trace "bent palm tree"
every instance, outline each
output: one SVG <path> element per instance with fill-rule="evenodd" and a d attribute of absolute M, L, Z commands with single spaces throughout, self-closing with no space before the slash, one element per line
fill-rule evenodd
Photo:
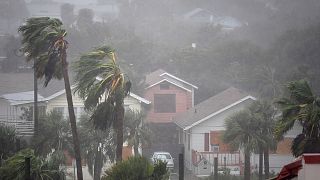
<path fill-rule="evenodd" d="M 307 81 L 303 80 L 298 81 L 290 82 L 287 86 L 289 97 L 285 97 L 277 101 L 278 106 L 279 105 L 282 112 L 282 118 L 278 121 L 276 125 L 276 129 L 275 133 L 278 138 L 282 136 L 292 128 L 296 122 L 299 122 L 303 129 L 301 134 L 300 134 L 293 140 L 291 148 L 293 155 L 297 157 L 303 153 L 320 153 L 320 99 L 318 96 L 314 95 Z"/>
<path fill-rule="evenodd" d="M 108 128 L 113 127 L 116 133 L 116 140 L 117 144 L 116 151 L 116 158 L 117 162 L 122 161 L 123 133 L 124 109 L 124 98 L 129 93 L 131 85 L 130 81 L 126 80 L 118 64 L 116 63 L 115 54 L 111 48 L 104 46 L 93 50 L 93 51 L 80 57 L 80 60 L 75 63 L 76 81 L 76 90 L 80 97 L 84 99 L 85 107 L 93 112 L 92 116 L 90 117 L 96 127 L 103 130 Z"/>
<path fill-rule="evenodd" d="M 257 130 L 259 126 L 259 122 L 254 120 L 254 118 L 253 118 L 248 110 L 243 110 L 233 115 L 226 120 L 226 130 L 222 137 L 223 141 L 229 144 L 233 147 L 238 148 L 243 148 L 244 150 L 244 162 L 245 160 L 244 169 L 244 180 L 250 180 L 250 154 L 257 145 L 260 140 Z"/>
<path fill-rule="evenodd" d="M 37 76 L 39 78 L 45 77 L 45 81 L 44 86 L 47 86 L 49 82 L 52 78 L 62 79 L 63 76 L 64 80 L 65 88 L 68 105 L 69 116 L 72 132 L 75 155 L 77 167 L 77 176 L 79 180 L 83 179 L 82 173 L 82 169 L 80 152 L 80 148 L 77 131 L 71 91 L 68 73 L 68 64 L 66 60 L 67 56 L 66 52 L 68 44 L 66 40 L 64 39 L 67 33 L 62 27 L 62 23 L 59 19 L 46 17 L 42 17 L 38 18 L 31 18 L 27 20 L 25 24 L 19 27 L 19 31 L 22 35 L 23 52 L 27 55 L 27 61 L 34 60 L 35 64 L 34 68 Z"/>

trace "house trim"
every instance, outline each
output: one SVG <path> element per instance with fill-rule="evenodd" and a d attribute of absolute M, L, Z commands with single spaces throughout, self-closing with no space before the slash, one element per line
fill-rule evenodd
<path fill-rule="evenodd" d="M 249 99 L 256 100 L 256 98 L 252 96 L 247 96 L 243 98 L 238 101 L 235 102 L 215 112 L 209 115 L 194 123 L 184 128 L 183 130 L 187 130 L 207 120 L 231 108 Z"/>
<path fill-rule="evenodd" d="M 151 102 L 131 92 L 130 93 L 129 95 L 133 98 L 139 101 L 140 102 L 142 102 L 148 105 L 152 103 Z M 47 100 L 47 101 L 55 98 L 65 93 L 65 90 L 64 89 L 44 99 L 46 100 Z M 71 89 L 73 90 L 75 87 L 76 86 L 72 86 Z"/>
<path fill-rule="evenodd" d="M 166 79 L 164 79 L 147 87 L 146 89 L 148 89 L 165 81 L 166 81 L 176 86 L 189 92 L 192 92 L 192 90 L 186 88 L 171 81 Z"/>
<path fill-rule="evenodd" d="M 186 84 L 191 86 L 196 89 L 198 89 L 198 87 L 181 79 L 169 73 L 165 72 L 166 73 L 163 73 L 160 75 L 161 77 L 165 75 L 167 75 L 173 78 Z"/>

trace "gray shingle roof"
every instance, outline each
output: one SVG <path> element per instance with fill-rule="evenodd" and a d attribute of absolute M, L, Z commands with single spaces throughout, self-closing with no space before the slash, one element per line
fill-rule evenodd
<path fill-rule="evenodd" d="M 178 125 L 180 127 L 184 129 L 188 129 L 191 126 L 203 119 L 218 112 L 231 105 L 247 97 L 252 99 L 256 99 L 255 98 L 249 95 L 249 94 L 238 89 L 233 87 L 231 87 L 226 90 L 204 101 L 192 108 L 187 111 L 187 112 L 180 114 L 174 118 L 174 123 Z"/>

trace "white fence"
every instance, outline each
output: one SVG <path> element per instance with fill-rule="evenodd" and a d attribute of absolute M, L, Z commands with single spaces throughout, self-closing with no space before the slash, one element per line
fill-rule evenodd
<path fill-rule="evenodd" d="M 33 121 L 15 120 L 0 120 L 0 124 L 12 127 L 15 129 L 17 136 L 33 136 L 34 132 L 34 123 Z"/>

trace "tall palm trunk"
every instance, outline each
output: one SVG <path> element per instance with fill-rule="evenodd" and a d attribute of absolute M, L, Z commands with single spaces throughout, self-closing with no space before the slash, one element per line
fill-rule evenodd
<path fill-rule="evenodd" d="M 264 148 L 264 165 L 265 175 L 265 179 L 268 179 L 269 177 L 269 148 L 268 146 Z"/>
<path fill-rule="evenodd" d="M 102 151 L 99 146 L 99 143 L 98 143 L 96 152 L 94 160 L 94 178 L 92 179 L 96 180 L 100 180 L 102 165 L 102 161 L 101 152 L 102 154 L 101 150 Z"/>
<path fill-rule="evenodd" d="M 139 139 L 138 137 L 135 141 L 134 139 L 135 143 L 133 149 L 134 147 L 134 156 L 138 156 L 139 154 L 138 148 L 139 146 Z"/>
<path fill-rule="evenodd" d="M 66 96 L 68 105 L 68 109 L 70 122 L 72 132 L 75 157 L 76 161 L 77 171 L 77 179 L 79 180 L 83 180 L 82 167 L 81 160 L 80 147 L 77 130 L 76 121 L 73 104 L 72 95 L 68 73 L 68 64 L 66 60 L 67 56 L 66 52 L 66 48 L 62 50 L 62 55 L 61 59 L 63 68 L 63 75 L 65 86 Z"/>
<path fill-rule="evenodd" d="M 259 146 L 259 180 L 262 180 L 263 178 L 263 156 L 264 150 L 261 144 Z"/>
<path fill-rule="evenodd" d="M 35 137 L 38 136 L 38 128 L 39 130 L 38 126 L 39 122 L 38 103 L 38 88 L 37 81 L 36 68 L 35 70 L 36 66 L 36 62 L 34 59 L 34 110 L 33 108 L 34 114 L 33 113 L 34 117 L 34 135 Z"/>
<path fill-rule="evenodd" d="M 121 95 L 120 96 L 121 92 L 117 92 L 116 95 L 117 96 L 116 99 L 116 108 L 115 106 L 116 112 L 116 118 L 115 127 L 117 139 L 116 144 L 117 142 L 116 153 L 116 161 L 118 162 L 122 161 L 122 157 L 123 141 L 123 129 L 124 113 L 124 109 L 123 105 L 124 101 Z"/>
<path fill-rule="evenodd" d="M 244 164 L 245 162 L 244 167 L 244 180 L 250 180 L 250 152 L 249 148 L 245 148 L 244 157 L 245 155 L 244 160 L 245 161 Z"/>

